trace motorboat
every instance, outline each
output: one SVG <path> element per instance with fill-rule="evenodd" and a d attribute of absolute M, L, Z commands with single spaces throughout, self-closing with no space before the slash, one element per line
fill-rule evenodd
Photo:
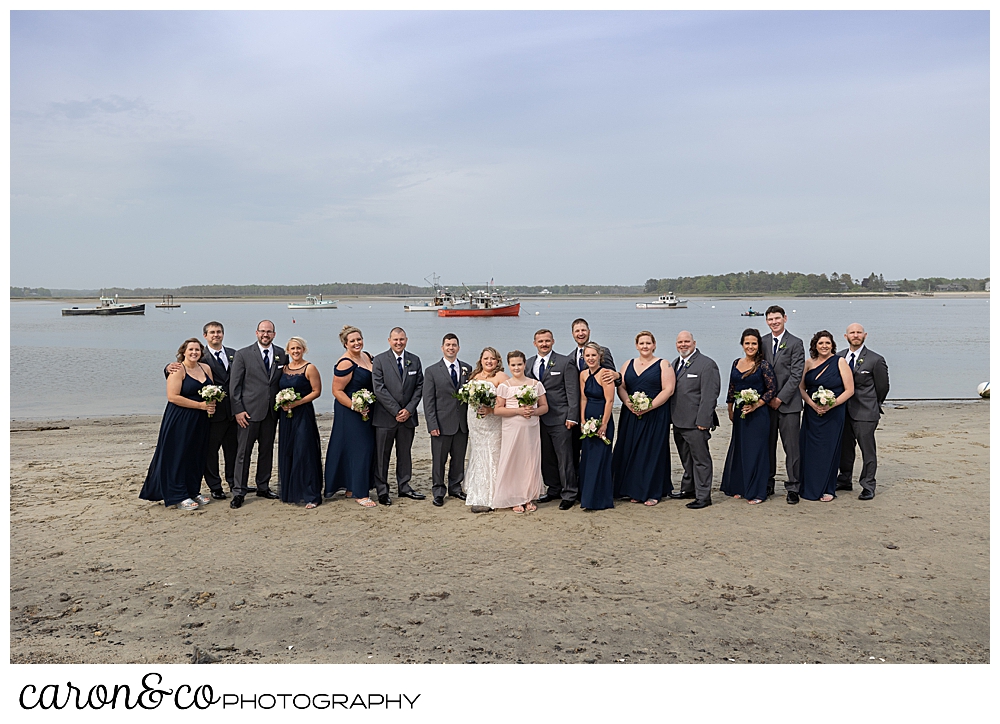
<path fill-rule="evenodd" d="M 468 298 L 464 296 L 456 297 L 449 291 L 441 287 L 439 283 L 440 279 L 436 274 L 432 274 L 429 278 L 424 278 L 435 291 L 431 300 L 416 304 L 404 305 L 404 311 L 409 312 L 437 312 L 442 309 L 448 309 L 458 307 L 466 307 L 470 304 Z"/>
<path fill-rule="evenodd" d="M 339 300 L 324 300 L 322 294 L 316 295 L 308 294 L 305 302 L 294 302 L 287 305 L 288 309 L 336 309 Z"/>
<path fill-rule="evenodd" d="M 659 296 L 656 301 L 636 304 L 636 309 L 679 309 L 686 308 L 688 300 L 677 298 L 673 292 L 668 292 L 667 294 Z"/>
<path fill-rule="evenodd" d="M 114 297 L 100 296 L 100 306 L 93 308 L 83 308 L 75 307 L 61 309 L 63 316 L 78 316 L 89 315 L 108 316 L 131 315 L 144 315 L 145 308 L 145 304 L 126 304 L 119 302 L 117 293 Z"/>
<path fill-rule="evenodd" d="M 474 292 L 468 292 L 466 304 L 439 309 L 438 317 L 499 317 L 518 316 L 520 309 L 519 298 L 509 299 L 501 291 L 491 290 L 481 290 Z"/>

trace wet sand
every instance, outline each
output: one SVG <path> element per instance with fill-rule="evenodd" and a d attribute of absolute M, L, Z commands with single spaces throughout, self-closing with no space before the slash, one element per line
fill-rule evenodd
<path fill-rule="evenodd" d="M 782 493 L 756 508 L 716 492 L 729 439 L 727 423 L 711 439 L 716 475 L 713 507 L 695 512 L 670 499 L 652 508 L 626 503 L 609 512 L 561 511 L 552 503 L 524 516 L 505 511 L 475 515 L 456 498 L 437 509 L 429 501 L 396 500 L 391 507 L 367 510 L 340 496 L 311 511 L 253 497 L 237 512 L 220 500 L 192 514 L 137 499 L 157 436 L 159 417 L 135 417 L 11 423 L 11 663 L 185 663 L 194 659 L 232 663 L 547 662 L 551 663 L 792 662 L 989 662 L 989 402 L 917 404 L 887 409 L 878 433 L 880 456 L 878 495 L 868 503 L 847 492 L 831 503 L 785 504 Z M 430 493 L 429 438 L 422 427 L 414 443 L 414 486 Z M 332 418 L 326 414 L 320 422 L 325 447 Z M 676 454 L 672 461 L 675 486 L 681 477 Z"/>

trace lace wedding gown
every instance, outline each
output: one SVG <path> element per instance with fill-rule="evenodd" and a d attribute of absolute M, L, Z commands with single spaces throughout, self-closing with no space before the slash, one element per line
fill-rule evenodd
<path fill-rule="evenodd" d="M 492 501 L 495 488 L 497 469 L 500 456 L 502 418 L 490 414 L 478 420 L 475 408 L 469 406 L 467 414 L 469 433 L 469 456 L 463 484 L 467 498 L 465 502 L 469 506 L 483 506 L 492 507 Z"/>

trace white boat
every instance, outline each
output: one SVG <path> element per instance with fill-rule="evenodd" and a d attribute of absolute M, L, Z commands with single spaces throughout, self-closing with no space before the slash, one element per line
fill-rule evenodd
<path fill-rule="evenodd" d="M 404 305 L 404 311 L 409 312 L 437 312 L 442 309 L 460 308 L 469 306 L 469 300 L 465 297 L 456 298 L 452 293 L 444 289 L 439 286 L 439 278 L 436 274 L 432 274 L 430 278 L 424 278 L 435 290 L 434 296 L 431 300 L 416 304 Z"/>
<path fill-rule="evenodd" d="M 687 307 L 688 299 L 678 299 L 672 291 L 667 294 L 659 296 L 655 302 L 641 303 L 636 304 L 636 309 L 681 309 Z"/>
<path fill-rule="evenodd" d="M 322 293 L 317 296 L 309 294 L 306 298 L 306 302 L 302 303 L 291 303 L 287 305 L 289 309 L 336 309 L 339 300 L 324 300 Z"/>
<path fill-rule="evenodd" d="M 86 308 L 82 309 L 78 307 L 66 308 L 61 310 L 62 316 L 75 316 L 90 315 L 107 316 L 130 315 L 144 315 L 145 304 L 129 304 L 119 302 L 117 294 L 113 297 L 100 296 L 100 305 L 95 308 Z"/>

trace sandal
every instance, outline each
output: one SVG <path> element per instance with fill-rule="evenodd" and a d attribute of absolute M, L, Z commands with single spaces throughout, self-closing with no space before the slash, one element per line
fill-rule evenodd
<path fill-rule="evenodd" d="M 525 506 L 525 510 L 528 512 L 532 512 L 537 510 L 537 506 L 533 503 L 532 502 L 528 502 Z"/>
<path fill-rule="evenodd" d="M 367 508 L 371 508 L 376 507 L 377 504 L 369 498 L 367 497 L 362 499 L 358 499 L 357 502 L 363 507 Z"/>
<path fill-rule="evenodd" d="M 763 502 L 763 500 L 761 499 L 751 499 L 753 500 L 748 500 L 748 504 L 751 505 L 757 505 Z"/>
<path fill-rule="evenodd" d="M 198 494 L 193 500 L 200 506 L 206 505 L 211 502 L 211 498 L 203 495 Z"/>
<path fill-rule="evenodd" d="M 189 511 L 193 511 L 199 509 L 199 504 L 192 499 L 189 498 L 176 505 L 177 509 Z"/>
<path fill-rule="evenodd" d="M 315 503 L 311 502 L 305 505 L 305 509 L 308 510 L 314 509 L 318 507 L 319 506 Z"/>
<path fill-rule="evenodd" d="M 657 505 L 659 501 L 658 499 L 650 499 L 645 501 L 644 505 L 651 507 Z"/>
<path fill-rule="evenodd" d="M 737 500 L 742 498 L 742 496 L 738 494 L 734 494 L 732 497 Z"/>
<path fill-rule="evenodd" d="M 834 500 L 834 496 L 830 494 L 824 494 L 820 499 L 819 498 L 820 502 L 829 502 L 833 500 Z"/>
<path fill-rule="evenodd" d="M 524 506 L 520 505 L 512 507 L 513 512 L 517 513 L 521 513 L 525 512 L 525 510 Z"/>

